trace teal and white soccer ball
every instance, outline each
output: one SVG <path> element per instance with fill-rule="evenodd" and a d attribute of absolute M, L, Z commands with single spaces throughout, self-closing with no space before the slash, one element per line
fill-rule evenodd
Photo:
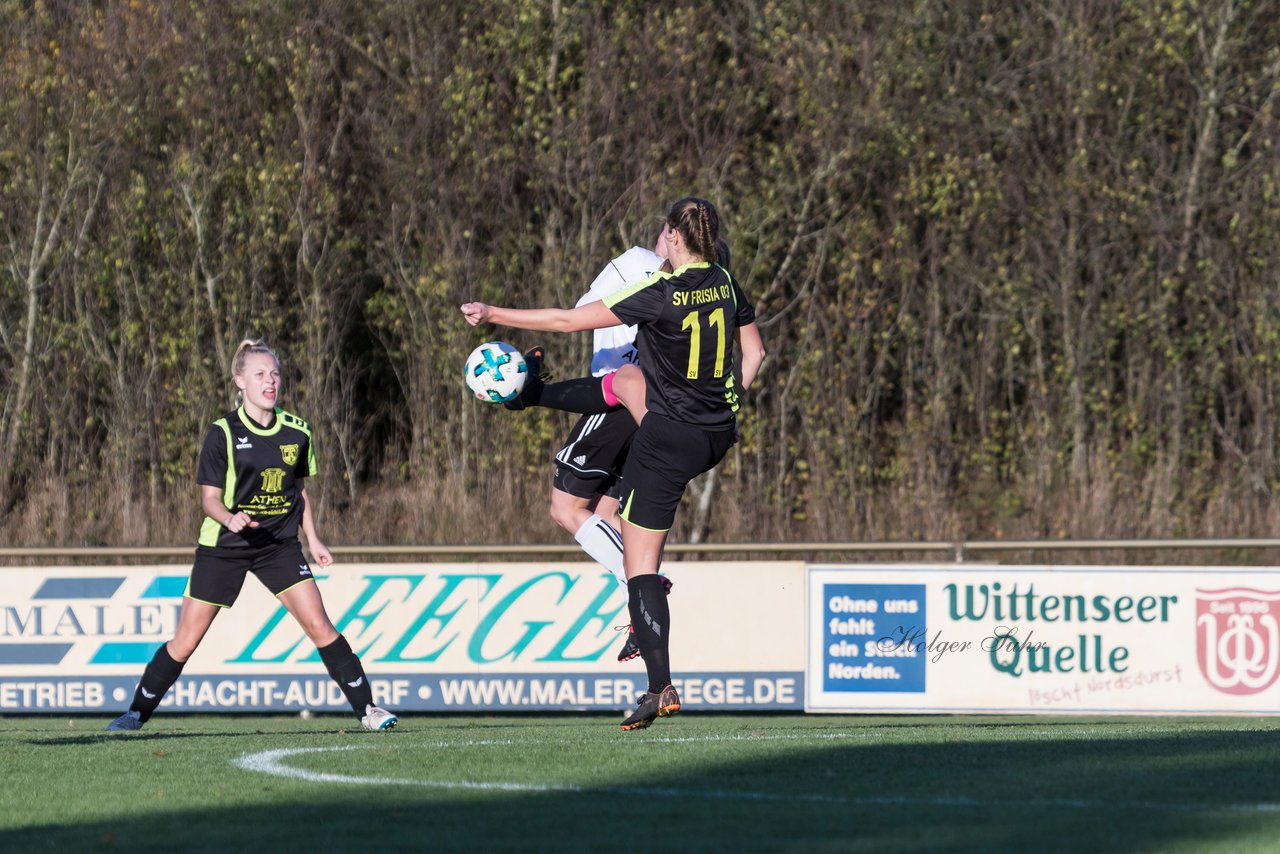
<path fill-rule="evenodd" d="M 465 382 L 477 399 L 489 403 L 499 404 L 512 400 L 518 396 L 524 387 L 527 376 L 528 368 L 521 352 L 510 344 L 500 341 L 491 341 L 480 345 L 468 357 L 464 371 Z"/>

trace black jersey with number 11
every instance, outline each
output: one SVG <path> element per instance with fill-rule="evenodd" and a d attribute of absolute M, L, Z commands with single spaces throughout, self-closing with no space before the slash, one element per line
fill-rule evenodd
<path fill-rule="evenodd" d="M 625 324 L 638 325 L 639 362 L 646 376 L 648 409 L 674 421 L 712 429 L 732 426 L 738 402 L 733 372 L 735 330 L 755 321 L 755 312 L 735 280 L 720 266 L 705 262 L 684 265 L 673 273 L 658 273 L 604 298 L 604 302 Z"/>

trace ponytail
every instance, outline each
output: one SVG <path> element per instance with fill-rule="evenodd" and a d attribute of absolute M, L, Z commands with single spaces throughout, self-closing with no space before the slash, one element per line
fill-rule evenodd
<path fill-rule="evenodd" d="M 254 354 L 262 354 L 269 355 L 279 366 L 279 359 L 272 349 L 261 339 L 244 339 L 239 344 L 233 356 L 231 370 L 232 376 L 238 376 L 242 374 L 247 356 Z"/>
<path fill-rule="evenodd" d="M 693 254 L 705 261 L 714 261 L 717 257 L 717 242 L 719 238 L 720 226 L 717 212 L 713 204 L 707 200 L 695 197 L 685 197 L 673 204 L 667 218 L 668 225 L 673 229 L 679 231 Z"/>

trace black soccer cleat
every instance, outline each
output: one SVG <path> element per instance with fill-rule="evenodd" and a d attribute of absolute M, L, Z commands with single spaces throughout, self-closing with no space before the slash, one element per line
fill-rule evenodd
<path fill-rule="evenodd" d="M 679 696 L 672 685 L 668 685 L 657 693 L 647 692 L 639 696 L 637 708 L 620 726 L 622 730 L 628 731 L 646 728 L 659 716 L 672 716 L 679 712 L 681 707 Z"/>
<path fill-rule="evenodd" d="M 525 352 L 524 356 L 526 363 L 529 367 L 529 372 L 530 376 L 535 377 L 543 383 L 548 383 L 552 381 L 553 377 L 551 373 L 545 366 L 545 350 L 540 346 L 536 346 Z"/>
<path fill-rule="evenodd" d="M 551 381 L 552 375 L 544 368 L 545 349 L 540 346 L 535 346 L 524 353 L 524 358 L 527 368 L 525 384 L 520 394 L 511 400 L 503 403 L 506 408 L 515 411 L 521 410 L 536 403 L 541 394 L 542 385 Z"/>
<path fill-rule="evenodd" d="M 641 651 L 635 641 L 635 632 L 633 626 L 627 625 L 628 632 L 625 643 L 619 652 L 617 658 L 618 662 L 625 662 L 633 659 L 641 655 Z"/>

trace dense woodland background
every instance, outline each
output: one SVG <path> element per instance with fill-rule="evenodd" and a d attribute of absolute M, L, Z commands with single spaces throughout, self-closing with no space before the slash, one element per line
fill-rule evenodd
<path fill-rule="evenodd" d="M 0 0 L 0 544 L 183 544 L 197 529 L 195 459 L 207 423 L 231 406 L 228 358 L 242 336 L 266 336 L 285 358 L 285 406 L 314 422 L 324 472 L 310 490 L 331 543 L 564 542 L 544 512 L 552 455 L 570 420 L 557 412 L 512 413 L 468 399 L 459 374 L 466 352 L 488 336 L 535 344 L 526 333 L 467 328 L 456 307 L 472 298 L 518 305 L 571 304 L 612 254 L 653 238 L 656 218 L 674 198 L 695 193 L 718 202 L 739 277 L 757 304 L 770 355 L 742 418 L 743 442 L 686 498 L 675 539 L 729 541 L 1275 535 L 1280 427 L 1280 21 L 1270 0 L 775 0 L 661 4 L 575 0 L 473 0 L 439 3 L 236 0 L 163 3 Z M 557 375 L 585 372 L 590 335 L 544 339 Z"/>

